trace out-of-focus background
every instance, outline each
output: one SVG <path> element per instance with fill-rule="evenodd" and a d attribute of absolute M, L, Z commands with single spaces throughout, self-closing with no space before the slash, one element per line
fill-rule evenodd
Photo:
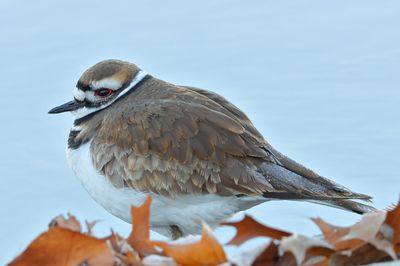
<path fill-rule="evenodd" d="M 65 157 L 66 138 L 73 120 L 70 114 L 51 116 L 47 114 L 48 109 L 71 99 L 73 89 L 79 76 L 86 68 L 103 59 L 114 58 L 134 62 L 153 75 L 171 82 L 207 88 L 223 95 L 245 111 L 270 143 L 282 152 L 326 176 L 356 191 L 372 195 L 376 206 L 383 209 L 398 200 L 400 189 L 400 74 L 400 1 L 343 0 L 333 1 L 239 1 L 235 0 L 201 1 L 145 1 L 117 0 L 107 4 L 98 1 L 2 0 L 0 4 L 0 70 L 1 76 L 0 129 L 0 264 L 2 265 L 20 253 L 35 236 L 45 230 L 50 219 L 61 213 L 71 212 L 82 219 L 101 220 L 95 230 L 99 235 L 108 233 L 110 227 L 123 234 L 128 234 L 130 226 L 107 213 L 90 198 L 68 168 Z M 247 211 L 257 219 L 275 227 L 311 235 L 318 231 L 308 218 L 318 216 L 337 224 L 348 224 L 357 220 L 357 216 L 343 211 L 313 204 L 294 202 L 270 202 Z M 228 239 L 234 232 L 220 228 L 216 233 L 222 241 Z"/>

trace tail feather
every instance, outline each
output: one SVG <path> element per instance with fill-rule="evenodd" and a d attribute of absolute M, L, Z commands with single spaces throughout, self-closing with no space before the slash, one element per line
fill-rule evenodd
<path fill-rule="evenodd" d="M 309 180 L 330 188 L 331 190 L 336 192 L 339 194 L 348 196 L 348 198 L 360 199 L 370 203 L 372 197 L 364 194 L 358 193 L 353 192 L 341 185 L 336 183 L 328 178 L 323 177 L 311 170 L 288 157 L 282 154 L 271 146 L 268 147 L 276 158 L 279 164 L 286 169 L 292 172 Z"/>
<path fill-rule="evenodd" d="M 282 155 L 276 158 L 280 164 L 270 163 L 263 163 L 260 169 L 269 182 L 277 191 L 268 191 L 263 194 L 264 197 L 271 199 L 302 200 L 309 201 L 351 211 L 360 214 L 373 211 L 373 207 L 350 200 L 351 199 L 358 199 L 370 202 L 371 197 L 360 193 L 355 193 L 348 189 L 326 178 L 321 177 L 314 172 L 288 158 Z"/>
<path fill-rule="evenodd" d="M 335 199 L 331 200 L 319 201 L 312 200 L 310 201 L 319 204 L 326 205 L 332 207 L 341 209 L 353 212 L 359 214 L 363 214 L 376 211 L 377 210 L 373 207 L 366 204 L 361 203 L 347 199 L 340 199 L 336 200 Z"/>

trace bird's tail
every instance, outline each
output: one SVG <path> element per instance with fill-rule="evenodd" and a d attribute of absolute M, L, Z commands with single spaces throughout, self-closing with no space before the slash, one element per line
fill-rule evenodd
<path fill-rule="evenodd" d="M 372 212 L 377 210 L 373 207 L 369 205 L 357 202 L 352 200 L 346 199 L 331 199 L 333 200 L 316 201 L 312 200 L 310 201 L 319 204 L 326 205 L 332 207 L 350 211 L 358 214 L 362 214 Z"/>
<path fill-rule="evenodd" d="M 352 199 L 362 200 L 370 203 L 371 197 L 367 195 L 356 193 L 330 180 L 319 175 L 275 150 L 271 147 L 272 152 L 276 159 L 277 163 L 263 163 L 260 169 L 269 182 L 277 190 L 272 192 L 265 192 L 263 196 L 270 199 L 304 200 L 351 211 L 360 214 L 376 210 L 373 207 L 351 200 Z"/>

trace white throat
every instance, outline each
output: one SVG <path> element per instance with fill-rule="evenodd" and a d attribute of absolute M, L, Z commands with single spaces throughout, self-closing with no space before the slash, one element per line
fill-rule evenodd
<path fill-rule="evenodd" d="M 75 117 L 75 119 L 79 119 L 88 115 L 94 112 L 96 112 L 105 108 L 109 106 L 136 86 L 139 82 L 143 80 L 143 78 L 147 76 L 148 73 L 144 71 L 140 70 L 139 71 L 128 86 L 118 94 L 119 95 L 112 100 L 100 106 L 91 108 L 86 107 L 80 108 L 76 110 L 71 112 Z"/>

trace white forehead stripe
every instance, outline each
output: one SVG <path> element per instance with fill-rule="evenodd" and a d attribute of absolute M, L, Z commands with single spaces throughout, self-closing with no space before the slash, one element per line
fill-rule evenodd
<path fill-rule="evenodd" d="M 77 109 L 76 111 L 72 111 L 72 112 L 75 117 L 75 119 L 79 119 L 99 110 L 103 109 L 109 106 L 132 89 L 136 88 L 134 87 L 148 74 L 144 71 L 140 70 L 132 80 L 130 84 L 123 90 L 119 93 L 117 97 L 116 97 L 112 100 L 98 107 L 89 108 L 85 107 Z M 77 100 L 81 100 L 75 96 L 80 92 L 82 92 L 84 96 L 86 96 L 84 92 L 78 89 L 77 88 L 78 93 L 76 94 L 74 91 L 74 96 Z M 77 96 L 81 97 L 80 95 Z"/>
<path fill-rule="evenodd" d="M 75 88 L 73 92 L 73 95 L 76 100 L 80 101 L 84 101 L 85 99 L 85 92 L 84 92 L 81 90 L 77 88 Z"/>
<path fill-rule="evenodd" d="M 115 90 L 119 89 L 122 85 L 120 81 L 110 78 L 106 78 L 99 81 L 92 81 L 91 86 L 95 89 L 106 88 Z"/>

